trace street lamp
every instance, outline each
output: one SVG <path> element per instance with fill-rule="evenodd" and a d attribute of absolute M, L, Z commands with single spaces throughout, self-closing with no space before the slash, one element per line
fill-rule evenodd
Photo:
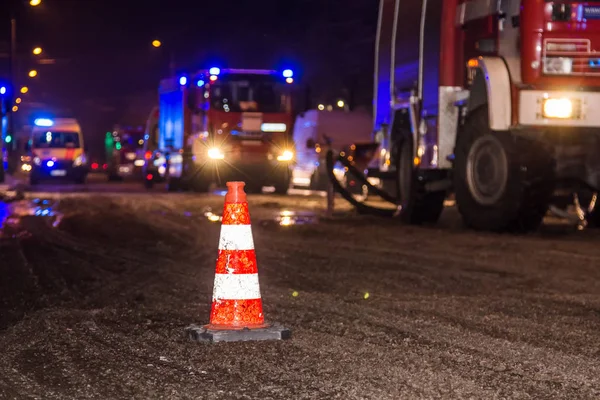
<path fill-rule="evenodd" d="M 345 104 L 343 100 L 339 100 L 337 103 L 337 106 L 340 108 L 344 108 Z"/>
<path fill-rule="evenodd" d="M 25 86 L 21 88 L 20 91 L 22 94 L 26 94 L 29 90 L 28 87 Z"/>
<path fill-rule="evenodd" d="M 18 105 L 17 107 L 16 105 L 12 107 L 12 111 L 15 112 L 19 111 L 18 110 Z"/>
<path fill-rule="evenodd" d="M 41 47 L 35 47 L 32 51 L 33 54 L 36 55 L 40 55 L 43 51 Z"/>
<path fill-rule="evenodd" d="M 30 0 L 30 5 L 33 6 L 39 6 L 41 4 L 42 0 Z"/>
<path fill-rule="evenodd" d="M 32 78 L 36 77 L 38 74 L 37 70 L 30 70 L 28 74 L 29 77 Z"/>
<path fill-rule="evenodd" d="M 16 98 L 15 101 L 16 104 L 20 104 L 22 101 L 22 99 L 20 98 Z"/>
<path fill-rule="evenodd" d="M 175 61 L 173 49 L 171 48 L 169 51 L 170 59 L 169 66 L 170 74 L 173 75 L 175 74 Z M 162 47 L 162 43 L 160 40 L 156 39 L 151 42 L 151 43 L 154 48 L 158 48 Z"/>

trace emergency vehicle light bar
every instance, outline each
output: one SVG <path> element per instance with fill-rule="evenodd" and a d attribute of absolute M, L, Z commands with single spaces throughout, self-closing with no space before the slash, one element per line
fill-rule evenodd
<path fill-rule="evenodd" d="M 45 118 L 38 118 L 34 120 L 34 124 L 37 126 L 42 127 L 50 127 L 54 125 L 54 123 L 51 119 Z"/>
<path fill-rule="evenodd" d="M 220 71 L 221 73 L 238 74 L 251 74 L 264 75 L 268 75 L 277 74 L 277 71 L 273 70 L 251 69 L 225 69 Z M 212 73 L 211 73 L 213 75 L 217 75 Z"/>

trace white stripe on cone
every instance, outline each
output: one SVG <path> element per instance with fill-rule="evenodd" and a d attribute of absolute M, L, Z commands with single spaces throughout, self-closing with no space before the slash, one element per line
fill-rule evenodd
<path fill-rule="evenodd" d="M 254 243 L 251 229 L 251 225 L 222 225 L 221 229 L 219 245 L 219 250 L 254 250 Z"/>
<path fill-rule="evenodd" d="M 259 283 L 258 274 L 216 274 L 214 282 L 213 300 L 248 300 L 261 298 Z"/>

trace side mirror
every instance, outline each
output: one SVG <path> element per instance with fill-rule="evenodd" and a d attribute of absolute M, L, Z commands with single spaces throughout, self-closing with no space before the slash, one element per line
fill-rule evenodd
<path fill-rule="evenodd" d="M 306 145 L 307 149 L 314 149 L 316 147 L 316 143 L 315 143 L 314 139 L 311 138 L 307 140 Z"/>

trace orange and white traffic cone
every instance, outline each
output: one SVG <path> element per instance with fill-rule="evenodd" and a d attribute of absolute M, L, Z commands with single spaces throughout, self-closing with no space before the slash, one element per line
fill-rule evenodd
<path fill-rule="evenodd" d="M 244 190 L 245 182 L 228 182 L 221 229 L 210 319 L 210 324 L 201 327 L 193 325 L 186 329 L 192 339 L 200 341 L 235 341 L 288 339 L 291 335 L 289 330 L 277 325 L 272 325 L 265 323 L 259 284 L 257 264 L 247 200 Z"/>

